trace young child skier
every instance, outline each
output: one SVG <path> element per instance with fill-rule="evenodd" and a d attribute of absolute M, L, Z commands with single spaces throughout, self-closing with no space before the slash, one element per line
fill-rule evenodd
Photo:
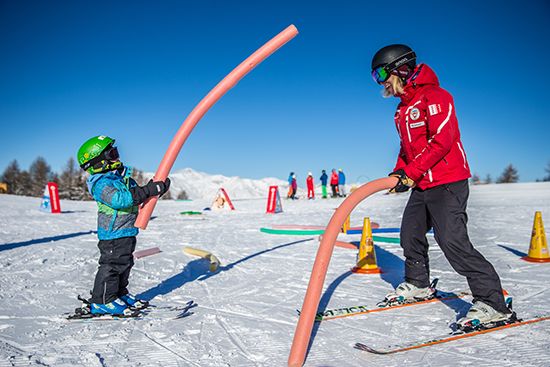
<path fill-rule="evenodd" d="M 144 186 L 139 186 L 130 176 L 131 170 L 123 165 L 119 158 L 118 149 L 114 146 L 115 140 L 107 136 L 96 136 L 86 141 L 78 150 L 77 159 L 80 167 L 90 175 L 87 180 L 88 190 L 91 195 L 98 205 L 98 246 L 100 251 L 99 266 L 95 279 L 91 298 L 88 303 L 83 304 L 82 308 L 76 310 L 76 314 L 92 316 L 109 314 L 119 316 L 131 316 L 136 314 L 137 310 L 147 307 L 149 302 L 136 299 L 127 289 L 130 272 L 134 263 L 133 258 L 138 230 L 134 225 L 138 212 L 138 206 L 149 198 L 155 196 L 161 196 L 168 191 L 170 184 L 169 177 L 164 181 L 155 181 L 151 180 Z"/>
<path fill-rule="evenodd" d="M 430 287 L 427 232 L 433 227 L 436 241 L 454 270 L 466 278 L 474 298 L 472 306 L 466 315 L 457 322 L 460 328 L 510 321 L 515 316 L 506 305 L 499 277 L 491 263 L 472 246 L 467 231 L 467 202 L 469 194 L 468 179 L 471 175 L 462 143 L 452 95 L 440 87 L 435 72 L 425 64 L 416 64 L 416 53 L 407 45 L 393 44 L 380 49 L 374 56 L 372 62 L 372 77 L 382 87 L 384 96 L 401 98 L 394 119 L 401 142 L 401 147 L 394 170 L 389 175 L 399 179 L 398 184 L 389 192 L 404 192 L 412 189 L 402 219 L 400 238 L 405 258 L 405 281 L 386 297 L 386 302 L 398 302 L 419 300 L 433 297 L 435 290 Z"/>

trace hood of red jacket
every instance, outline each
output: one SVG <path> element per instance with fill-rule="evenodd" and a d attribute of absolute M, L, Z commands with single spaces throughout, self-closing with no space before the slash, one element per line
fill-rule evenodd
<path fill-rule="evenodd" d="M 408 79 L 404 89 L 405 93 L 400 97 L 403 103 L 407 103 L 411 101 L 419 90 L 426 86 L 439 86 L 439 81 L 435 73 L 428 65 L 424 64 L 420 64 L 416 66 L 416 67 L 411 77 Z"/>

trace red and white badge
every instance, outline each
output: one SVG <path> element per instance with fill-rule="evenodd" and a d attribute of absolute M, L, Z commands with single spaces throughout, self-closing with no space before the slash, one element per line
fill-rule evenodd
<path fill-rule="evenodd" d="M 410 117 L 413 121 L 418 119 L 420 116 L 420 110 L 417 108 L 412 108 L 410 112 Z"/>
<path fill-rule="evenodd" d="M 438 114 L 442 112 L 440 104 L 431 104 L 433 105 L 429 105 L 428 107 L 430 115 L 431 116 L 437 115 Z"/>

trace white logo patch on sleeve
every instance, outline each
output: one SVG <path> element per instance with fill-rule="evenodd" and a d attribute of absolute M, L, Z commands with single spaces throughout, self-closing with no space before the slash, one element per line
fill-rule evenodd
<path fill-rule="evenodd" d="M 428 107 L 430 114 L 430 116 L 433 116 L 438 114 L 442 112 L 440 104 L 431 104 L 433 105 L 429 105 Z"/>

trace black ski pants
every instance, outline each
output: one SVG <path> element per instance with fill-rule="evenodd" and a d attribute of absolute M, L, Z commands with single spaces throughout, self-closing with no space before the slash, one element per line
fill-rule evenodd
<path fill-rule="evenodd" d="M 334 198 L 338 196 L 338 185 L 336 184 L 331 184 L 332 193 L 332 197 Z"/>
<path fill-rule="evenodd" d="M 132 237 L 126 237 L 110 240 L 100 240 L 98 246 L 100 251 L 99 266 L 95 279 L 94 286 L 90 302 L 103 304 L 109 303 L 122 296 L 128 293 L 127 287 L 129 275 L 134 263 L 133 255 L 136 245 L 136 236 Z"/>
<path fill-rule="evenodd" d="M 510 313 L 505 304 L 499 277 L 491 263 L 485 259 L 483 255 L 475 249 L 469 239 L 467 231 L 467 215 L 466 210 L 469 193 L 468 181 L 464 180 L 452 183 L 444 184 L 425 190 L 413 189 L 403 215 L 400 237 L 405 259 L 405 281 L 420 287 L 426 287 L 430 285 L 429 270 L 428 245 L 426 234 L 433 227 L 436 241 L 439 245 L 445 256 L 455 271 L 466 278 L 475 301 L 479 300 L 484 302 L 500 312 Z"/>

